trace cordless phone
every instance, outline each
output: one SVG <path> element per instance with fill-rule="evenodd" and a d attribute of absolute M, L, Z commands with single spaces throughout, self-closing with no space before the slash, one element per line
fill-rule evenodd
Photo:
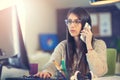
<path fill-rule="evenodd" d="M 86 22 L 84 28 L 87 27 L 89 27 L 91 30 L 91 26 Z M 81 40 L 85 42 L 85 37 L 81 35 L 80 38 Z"/>

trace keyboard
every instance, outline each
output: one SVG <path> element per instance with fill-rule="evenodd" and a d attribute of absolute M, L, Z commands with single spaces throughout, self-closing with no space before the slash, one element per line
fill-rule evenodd
<path fill-rule="evenodd" d="M 30 75 L 29 76 L 23 75 L 23 77 L 19 77 L 9 78 L 4 79 L 7 80 L 67 80 L 60 72 L 57 76 L 46 79 L 42 78 L 36 76 Z"/>
<path fill-rule="evenodd" d="M 4 79 L 7 80 L 56 80 L 56 78 L 54 78 L 44 79 L 39 77 L 33 76 L 22 76 L 24 77 L 20 77 L 8 78 Z"/>

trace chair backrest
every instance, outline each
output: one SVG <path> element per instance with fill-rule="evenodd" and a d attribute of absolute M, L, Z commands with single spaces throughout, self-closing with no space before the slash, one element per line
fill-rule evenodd
<path fill-rule="evenodd" d="M 106 75 L 114 75 L 115 73 L 116 61 L 117 50 L 113 48 L 108 48 L 107 51 L 107 59 L 108 71 Z"/>

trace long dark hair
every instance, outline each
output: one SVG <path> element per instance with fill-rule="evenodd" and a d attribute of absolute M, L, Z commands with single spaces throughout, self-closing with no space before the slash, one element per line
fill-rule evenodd
<path fill-rule="evenodd" d="M 66 55 L 66 65 L 68 70 L 70 71 L 72 68 L 74 61 L 74 56 L 77 52 L 76 51 L 76 45 L 74 39 L 70 34 L 68 30 L 68 28 L 66 28 L 66 35 L 67 43 L 66 52 L 67 50 Z M 91 19 L 89 14 L 85 9 L 78 7 L 76 8 L 71 9 L 68 11 L 67 18 L 68 18 L 71 13 L 75 14 L 81 21 L 82 26 L 82 30 L 84 26 L 87 21 L 91 26 Z M 80 42 L 80 46 L 79 50 L 82 55 L 81 59 L 78 65 L 79 66 L 79 70 L 82 74 L 86 74 L 88 72 L 89 68 L 88 63 L 86 59 L 86 55 L 87 51 L 86 44 L 80 39 L 79 38 Z"/>

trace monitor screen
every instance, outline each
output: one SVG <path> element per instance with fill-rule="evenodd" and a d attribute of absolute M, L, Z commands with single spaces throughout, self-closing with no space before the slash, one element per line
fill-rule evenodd
<path fill-rule="evenodd" d="M 58 38 L 57 34 L 39 34 L 39 43 L 41 50 L 46 51 L 51 51 L 49 52 L 53 51 L 56 46 L 57 46 L 58 42 Z"/>
<path fill-rule="evenodd" d="M 1 36 L 0 41 L 0 74 L 2 70 L 2 66 L 10 66 L 14 68 L 24 69 L 28 70 L 30 69 L 29 62 L 26 49 L 25 47 L 23 38 L 20 24 L 19 19 L 17 13 L 17 9 L 14 5 L 14 7 L 10 7 L 6 9 L 0 11 L 0 38 Z M 13 19 L 14 18 L 16 19 Z"/>
<path fill-rule="evenodd" d="M 0 10 L 0 50 L 1 54 L 0 55 L 0 59 L 4 58 L 5 57 L 12 56 L 14 52 L 13 37 L 12 28 L 13 30 L 12 26 L 13 28 L 12 23 L 12 7 L 6 9 Z"/>

